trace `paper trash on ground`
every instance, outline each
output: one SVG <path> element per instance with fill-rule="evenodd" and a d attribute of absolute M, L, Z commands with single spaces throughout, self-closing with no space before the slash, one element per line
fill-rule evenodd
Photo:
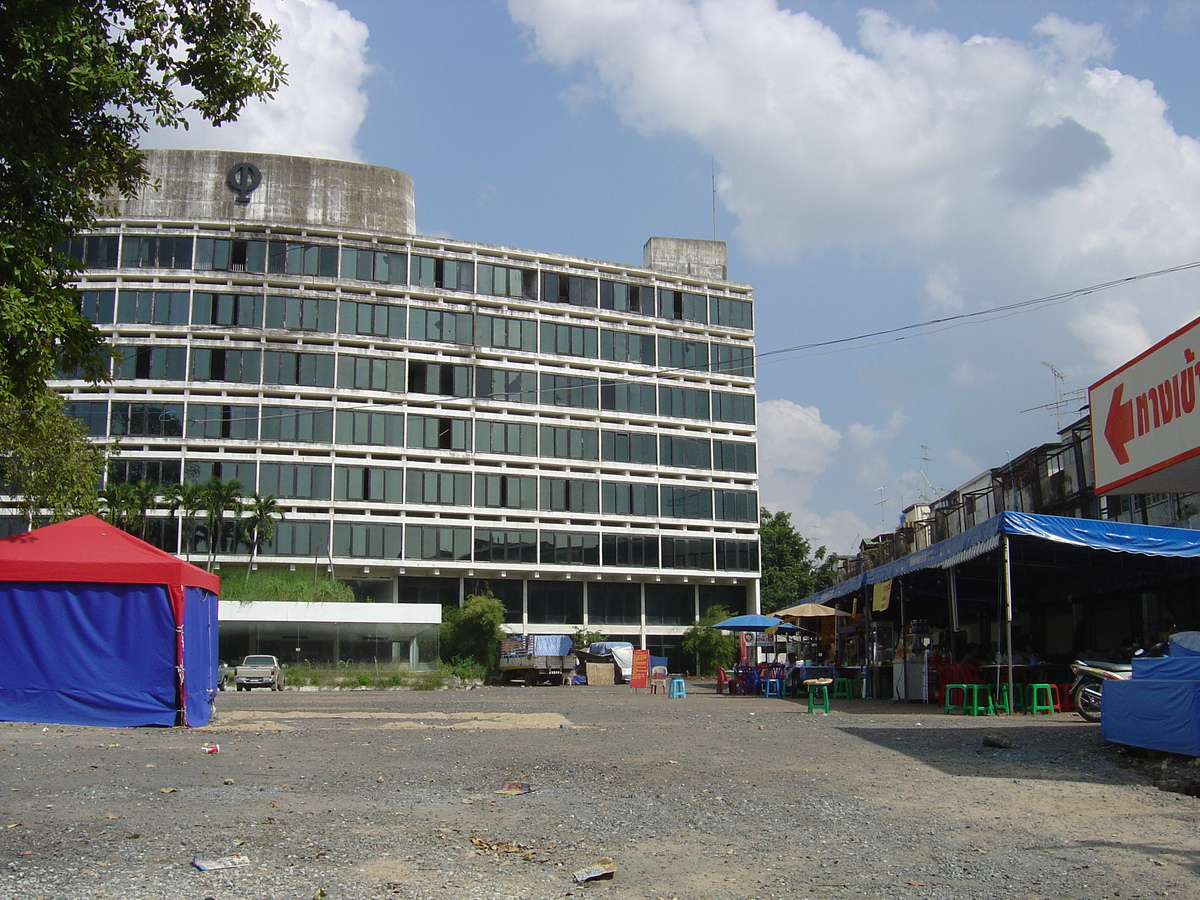
<path fill-rule="evenodd" d="M 533 788 L 531 784 L 518 782 L 504 782 L 500 789 L 493 792 L 497 794 L 516 795 L 533 792 Z"/>
<path fill-rule="evenodd" d="M 573 877 L 576 883 L 582 883 L 589 880 L 605 878 L 612 878 L 617 868 L 614 861 L 610 858 L 606 857 L 601 859 L 591 866 L 573 873 Z"/>
<path fill-rule="evenodd" d="M 250 861 L 249 857 L 244 855 L 235 855 L 209 860 L 205 860 L 195 856 L 192 861 L 192 865 L 201 871 L 207 871 L 225 869 L 239 867 L 248 865 Z"/>

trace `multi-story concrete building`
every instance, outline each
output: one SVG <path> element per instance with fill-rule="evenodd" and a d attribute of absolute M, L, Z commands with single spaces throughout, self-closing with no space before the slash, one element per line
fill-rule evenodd
<path fill-rule="evenodd" d="M 237 478 L 246 493 L 275 494 L 286 514 L 256 565 L 314 568 L 354 585 L 358 598 L 374 602 L 455 604 L 484 585 L 503 601 L 513 630 L 570 632 L 583 627 L 675 657 L 681 633 L 711 604 L 741 612 L 757 608 L 759 574 L 752 289 L 727 279 L 723 243 L 651 237 L 637 266 L 418 235 L 411 180 L 401 172 L 351 163 L 248 153 L 150 150 L 147 163 L 157 186 L 126 202 L 72 248 L 86 266 L 80 284 L 87 313 L 120 351 L 108 385 L 63 381 L 70 409 L 99 441 L 120 443 L 108 479 L 173 483 Z M 369 655 L 371 648 L 304 644 L 304 634 L 261 624 L 245 646 L 290 657 Z M 203 529 L 180 534 L 177 516 L 160 515 L 154 541 L 178 553 L 206 553 Z M 248 547 L 233 543 L 217 548 L 220 563 L 247 565 Z"/>

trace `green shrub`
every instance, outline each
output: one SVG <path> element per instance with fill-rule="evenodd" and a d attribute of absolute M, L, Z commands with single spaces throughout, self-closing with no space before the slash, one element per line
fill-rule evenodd
<path fill-rule="evenodd" d="M 729 611 L 720 605 L 710 609 L 702 619 L 696 621 L 684 634 L 681 643 L 684 653 L 696 661 L 696 673 L 702 675 L 711 674 L 717 666 L 728 668 L 736 657 L 738 640 L 734 634 L 714 629 L 712 625 L 730 616 Z"/>
<path fill-rule="evenodd" d="M 322 665 L 304 661 L 287 667 L 284 680 L 289 687 L 315 687 L 319 689 L 346 689 L 361 688 L 381 690 L 390 689 L 402 689 L 427 691 L 440 689 L 456 681 L 470 682 L 483 680 L 484 669 L 470 659 L 440 666 L 437 670 L 416 672 L 382 664 L 358 664 L 341 661 L 335 664 Z"/>
<path fill-rule="evenodd" d="M 314 578 L 312 573 L 303 570 L 291 571 L 287 569 L 278 568 L 253 572 L 248 581 L 241 577 L 222 578 L 221 599 L 243 603 L 262 601 L 321 602 L 354 602 L 353 590 L 345 584 L 323 576 Z"/>
<path fill-rule="evenodd" d="M 442 660 L 472 659 L 487 672 L 494 670 L 498 662 L 498 649 L 505 612 L 501 601 L 485 588 L 482 592 L 469 595 L 462 607 L 446 607 L 443 611 L 443 621 L 440 629 L 439 644 Z"/>

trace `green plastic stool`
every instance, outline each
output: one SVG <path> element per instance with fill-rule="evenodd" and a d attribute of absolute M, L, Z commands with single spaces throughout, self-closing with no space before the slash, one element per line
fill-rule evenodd
<path fill-rule="evenodd" d="M 990 686 L 986 684 L 967 684 L 967 697 L 964 701 L 965 705 L 965 712 L 973 716 L 995 714 L 995 708 L 992 697 Z"/>
<path fill-rule="evenodd" d="M 966 701 L 968 685 L 963 683 L 952 683 L 943 686 L 944 710 L 947 714 L 956 711 L 966 712 Z M 952 702 L 951 697 L 956 691 L 960 698 L 959 703 Z"/>
<path fill-rule="evenodd" d="M 853 698 L 853 684 L 851 679 L 839 677 L 834 680 L 834 685 L 833 696 L 835 699 L 840 698 Z"/>
<path fill-rule="evenodd" d="M 820 709 L 827 715 L 830 711 L 828 686 L 830 679 L 815 679 L 804 681 L 808 691 L 808 713 L 813 713 L 816 709 Z"/>
<path fill-rule="evenodd" d="M 1055 710 L 1051 684 L 1029 684 L 1029 691 L 1027 708 L 1028 714 L 1035 715 L 1042 713 L 1053 714 Z"/>
<path fill-rule="evenodd" d="M 1009 693 L 1009 686 L 1008 682 L 1002 682 L 999 687 L 999 694 L 995 701 L 996 709 L 1008 713 L 1023 712 L 1026 708 L 1026 703 L 1024 686 L 1018 683 L 1013 683 L 1011 699 Z"/>

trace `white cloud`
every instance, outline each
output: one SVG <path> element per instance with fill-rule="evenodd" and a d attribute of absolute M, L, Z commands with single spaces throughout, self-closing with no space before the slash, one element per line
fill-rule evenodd
<path fill-rule="evenodd" d="M 900 323 L 986 309 L 1109 282 L 1120 286 L 973 328 L 946 328 L 902 345 L 882 344 L 838 385 L 843 401 L 820 401 L 843 433 L 834 462 L 820 428 L 782 444 L 768 437 L 762 445 L 763 493 L 798 515 L 811 508 L 863 508 L 881 483 L 916 488 L 893 457 L 895 447 L 936 436 L 939 459 L 958 461 L 946 477 L 972 477 L 959 467 L 976 458 L 989 465 L 1038 427 L 1020 411 L 1053 400 L 1041 361 L 1047 360 L 1085 386 L 1196 316 L 1195 277 L 1167 276 L 1127 283 L 1130 276 L 1191 263 L 1200 245 L 1200 142 L 1175 132 L 1153 84 L 1111 68 L 1114 48 L 1103 26 L 1048 15 L 1024 39 L 961 36 L 907 26 L 879 11 L 862 12 L 855 47 L 807 13 L 781 10 L 773 0 L 612 0 L 602 3 L 508 0 L 512 17 L 527 28 L 535 51 L 585 85 L 572 99 L 603 98 L 635 129 L 686 136 L 716 159 L 721 202 L 738 218 L 737 245 L 749 255 L 786 261 L 817 258 L 824 249 L 850 250 L 846 258 L 885 258 L 907 278 L 893 293 L 863 291 L 854 318 Z M 844 475 L 843 500 L 813 493 L 814 476 L 789 470 L 809 455 L 799 440 L 816 441 L 811 458 Z M 778 381 L 775 390 L 809 404 L 816 383 Z M 773 326 L 805 323 L 807 298 L 790 311 L 772 309 Z M 844 399 L 854 389 L 873 409 L 862 413 Z"/>
<path fill-rule="evenodd" d="M 354 160 L 359 158 L 353 142 L 366 113 L 367 97 L 361 86 L 369 70 L 366 60 L 368 28 L 330 0 L 254 0 L 255 9 L 279 25 L 282 33 L 277 51 L 287 66 L 287 82 L 270 101 L 249 103 L 237 121 L 217 129 L 194 117 L 188 130 L 153 129 L 142 142 L 145 147 L 232 149 Z"/>
<path fill-rule="evenodd" d="M 931 307 L 942 312 L 960 312 L 964 306 L 963 298 L 958 290 L 958 274 L 953 264 L 944 262 L 934 266 L 927 276 L 925 287 L 926 296 Z"/>
<path fill-rule="evenodd" d="M 844 554 L 866 531 L 866 526 L 851 512 L 841 509 L 822 516 L 809 509 L 818 481 L 829 478 L 843 441 L 839 432 L 821 420 L 820 410 L 815 407 L 805 407 L 788 400 L 769 400 L 758 403 L 758 431 L 760 494 L 761 504 L 770 509 L 791 512 L 793 525 L 815 546 L 825 545 Z"/>
<path fill-rule="evenodd" d="M 772 0 L 612 0 L 602 4 L 509 0 L 513 17 L 526 26 L 541 57 L 564 67 L 583 66 L 591 94 L 607 96 L 626 122 L 640 129 L 687 135 L 714 155 L 721 170 L 720 198 L 739 220 L 738 239 L 751 253 L 786 258 L 831 245 L 888 247 L 923 271 L 929 300 L 948 308 L 959 302 L 976 309 L 1037 295 L 1047 288 L 1077 287 L 1190 261 L 1200 240 L 1200 143 L 1175 133 L 1153 85 L 1103 66 L 1114 50 L 1102 27 L 1048 15 L 1024 43 L 1006 38 L 968 38 L 907 27 L 878 11 L 861 13 L 858 50 L 806 13 L 780 10 Z M 1077 339 L 1058 353 L 1106 365 L 1113 356 L 1112 334 L 1132 324 L 1147 334 L 1165 334 L 1186 321 L 1195 307 L 1189 294 L 1161 283 L 1151 304 L 1133 291 L 1082 312 L 1067 310 L 1075 323 L 1053 325 Z"/>

